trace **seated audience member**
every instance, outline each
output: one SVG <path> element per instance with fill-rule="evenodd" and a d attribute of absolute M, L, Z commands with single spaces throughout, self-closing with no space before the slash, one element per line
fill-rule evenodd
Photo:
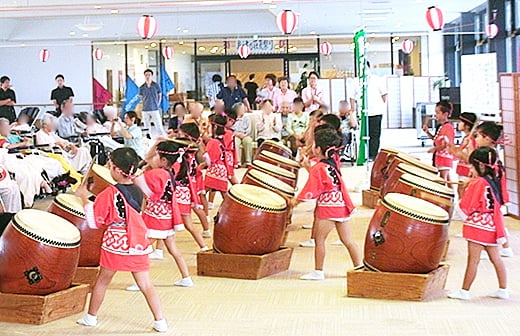
<path fill-rule="evenodd" d="M 258 93 L 257 102 L 261 102 L 268 99 L 272 101 L 274 111 L 278 111 L 279 107 L 276 104 L 275 98 L 279 93 L 280 89 L 276 87 L 276 75 L 270 73 L 265 75 L 264 80 L 265 80 L 264 84 L 262 88 Z"/>
<path fill-rule="evenodd" d="M 225 104 L 224 104 L 223 100 L 219 99 L 217 99 L 214 106 L 213 106 L 212 110 L 211 110 L 213 114 L 221 114 L 226 112 Z"/>
<path fill-rule="evenodd" d="M 137 115 L 134 111 L 130 111 L 125 114 L 124 121 L 124 125 L 118 118 L 117 123 L 114 119 L 112 122 L 111 132 L 112 136 L 122 136 L 124 139 L 124 146 L 129 147 L 134 149 L 141 159 L 144 158 L 145 152 L 145 147 L 144 147 L 142 130 L 140 128 L 136 123 Z M 120 125 L 120 129 L 119 133 L 114 131 L 116 123 Z"/>
<path fill-rule="evenodd" d="M 0 165 L 0 200 L 1 198 L 0 207 L 0 213 L 9 213 L 13 214 L 16 213 L 22 209 L 21 195 L 20 190 L 17 183 L 11 179 L 7 170 L 5 166 Z M 0 227 L 0 237 L 2 233 L 2 229 Z"/>
<path fill-rule="evenodd" d="M 29 123 L 30 119 L 28 115 L 24 113 L 21 113 L 18 117 L 16 121 L 10 125 L 11 130 L 17 132 L 31 132 L 32 128 L 30 124 Z"/>
<path fill-rule="evenodd" d="M 111 122 L 118 119 L 117 112 L 117 108 L 116 108 L 112 106 L 105 106 L 103 110 L 103 112 L 106 118 L 106 120 L 103 124 L 103 125 L 106 129 L 110 131 L 113 123 Z M 114 131 L 119 133 L 120 127 L 119 125 L 116 121 L 114 128 L 115 127 Z"/>
<path fill-rule="evenodd" d="M 202 115 L 203 113 L 204 107 L 200 102 L 190 103 L 189 108 L 190 115 L 185 118 L 184 123 L 194 122 L 199 128 L 201 138 L 207 140 L 211 135 L 211 125 L 208 119 Z M 216 102 L 215 106 L 219 105 Z"/>
<path fill-rule="evenodd" d="M 252 139 L 251 135 L 252 129 L 251 120 L 249 116 L 245 114 L 246 108 L 243 103 L 235 103 L 233 106 L 233 110 L 236 114 L 237 118 L 232 128 L 234 130 L 235 138 L 234 137 L 235 142 L 236 156 L 238 163 L 242 164 L 242 152 L 244 153 L 244 157 L 243 164 L 248 166 L 252 160 Z"/>
<path fill-rule="evenodd" d="M 183 102 L 176 102 L 173 106 L 173 110 L 174 114 L 170 119 L 168 123 L 168 128 L 167 133 L 170 138 L 178 136 L 178 131 L 180 126 L 183 122 L 186 114 L 187 114 L 187 110 Z"/>
<path fill-rule="evenodd" d="M 352 137 L 351 131 L 357 129 L 358 125 L 357 117 L 355 110 L 350 109 L 349 103 L 345 100 L 341 100 L 339 103 L 339 109 L 338 113 L 341 121 L 341 131 L 343 135 L 343 145 L 350 144 Z"/>
<path fill-rule="evenodd" d="M 111 138 L 110 134 L 110 130 L 105 128 L 104 126 L 97 122 L 97 120 L 95 116 L 89 113 L 86 117 L 86 127 L 85 132 L 90 136 L 94 136 L 107 148 L 113 150 L 118 148 L 123 147 L 121 144 Z"/>
<path fill-rule="evenodd" d="M 78 131 L 76 127 L 76 122 L 74 116 L 74 106 L 71 101 L 65 100 L 61 106 L 61 110 L 62 114 L 58 117 L 57 122 L 57 134 L 62 138 L 69 139 L 67 138 L 73 137 L 78 135 Z"/>
<path fill-rule="evenodd" d="M 314 129 L 319 123 L 320 118 L 323 116 L 323 112 L 320 109 L 310 112 L 309 117 L 309 123 L 306 131 L 303 136 L 303 141 L 304 145 L 301 149 L 303 155 L 299 158 L 303 158 L 303 156 L 312 156 L 312 148 L 314 141 Z"/>
<path fill-rule="evenodd" d="M 282 126 L 281 115 L 278 113 L 274 113 L 272 101 L 268 99 L 262 102 L 260 106 L 262 113 L 257 123 L 256 127 L 258 132 L 257 136 L 257 140 L 258 148 L 266 140 L 281 141 L 281 134 Z"/>
<path fill-rule="evenodd" d="M 298 97 L 297 93 L 293 90 L 289 88 L 289 79 L 286 77 L 279 77 L 278 80 L 279 86 L 279 90 L 275 94 L 273 98 L 273 102 L 275 107 L 275 111 L 281 112 L 282 104 L 284 102 L 289 102 L 290 108 L 295 98 Z"/>
<path fill-rule="evenodd" d="M 292 104 L 284 100 L 281 104 L 280 111 L 282 123 L 281 137 L 284 144 L 288 143 L 289 139 L 289 134 L 287 129 L 287 125 L 288 117 L 290 114 L 291 110 L 291 106 Z"/>
<path fill-rule="evenodd" d="M 73 169 L 83 174 L 88 170 L 91 161 L 91 157 L 88 149 L 84 147 L 78 147 L 57 135 L 55 131 L 56 125 L 55 117 L 49 114 L 45 114 L 42 121 L 42 128 L 36 134 L 36 145 L 48 145 L 52 147 L 57 146 L 63 150 L 62 154 L 63 156 Z M 68 170 L 65 166 L 64 169 Z"/>
<path fill-rule="evenodd" d="M 303 100 L 298 97 L 293 100 L 293 112 L 289 115 L 287 123 L 287 130 L 289 134 L 289 139 L 290 147 L 292 151 L 294 156 L 296 156 L 299 147 L 303 146 L 305 144 L 304 135 L 308 128 L 309 124 L 309 115 L 303 112 L 304 106 Z"/>

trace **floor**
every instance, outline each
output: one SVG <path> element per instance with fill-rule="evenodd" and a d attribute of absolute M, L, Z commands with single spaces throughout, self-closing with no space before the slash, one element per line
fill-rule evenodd
<path fill-rule="evenodd" d="M 504 259 L 508 270 L 511 299 L 506 301 L 484 297 L 497 288 L 496 276 L 489 261 L 482 261 L 472 290 L 473 300 L 465 302 L 443 298 L 427 302 L 410 302 L 347 298 L 345 273 L 352 265 L 345 248 L 329 244 L 326 259 L 326 280 L 319 282 L 300 281 L 297 277 L 313 269 L 313 249 L 297 247 L 297 242 L 308 239 L 311 231 L 300 228 L 312 218 L 312 206 L 303 203 L 294 213 L 293 228 L 289 235 L 288 246 L 295 247 L 289 271 L 259 280 L 240 280 L 196 276 L 196 245 L 186 232 L 178 233 L 178 243 L 189 265 L 196 286 L 192 288 L 179 288 L 171 285 L 180 276 L 170 257 L 152 263 L 151 274 L 160 294 L 171 329 L 168 335 L 203 335 L 207 336 L 248 335 L 354 335 L 520 335 L 518 317 L 520 313 L 520 269 L 519 256 Z M 145 335 L 150 333 L 152 317 L 141 294 L 123 290 L 132 282 L 130 274 L 121 273 L 115 276 L 99 314 L 99 325 L 93 329 L 74 324 L 79 314 L 40 326 L 0 323 L 0 335 Z M 351 222 L 355 240 L 361 245 L 373 210 L 361 206 L 361 194 L 355 190 L 367 182 L 367 167 L 343 167 L 344 176 L 354 202 L 359 208 Z M 461 284 L 465 266 L 466 242 L 454 236 L 460 231 L 461 222 L 453 222 L 450 228 L 451 241 L 447 263 L 451 264 L 446 289 L 457 289 Z M 415 130 L 383 131 L 383 145 L 389 147 L 396 147 L 427 159 L 425 150 L 415 138 Z M 513 249 L 520 255 L 520 222 L 508 217 L 507 224 L 510 230 Z M 333 243 L 338 237 L 333 231 L 328 240 Z M 37 205 L 45 209 L 45 201 Z M 409 139 L 406 146 L 402 145 L 404 139 Z M 302 172 L 301 183 L 305 179 Z"/>

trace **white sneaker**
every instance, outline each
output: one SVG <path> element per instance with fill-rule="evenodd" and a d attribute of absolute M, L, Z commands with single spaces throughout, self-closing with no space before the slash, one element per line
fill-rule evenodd
<path fill-rule="evenodd" d="M 138 285 L 137 284 L 133 284 L 133 285 L 127 287 L 126 290 L 127 291 L 140 291 L 140 289 Z"/>
<path fill-rule="evenodd" d="M 192 280 L 191 276 L 188 276 L 174 283 L 175 286 L 186 287 L 193 287 L 194 285 L 193 281 Z"/>
<path fill-rule="evenodd" d="M 202 233 L 202 237 L 205 238 L 211 238 L 212 236 L 211 231 L 209 230 L 204 230 Z"/>
<path fill-rule="evenodd" d="M 488 251 L 483 250 L 482 252 L 481 250 L 480 260 L 489 260 L 489 256 L 487 252 Z"/>
<path fill-rule="evenodd" d="M 81 319 L 77 320 L 77 324 L 79 324 L 85 326 L 93 327 L 97 325 L 97 316 L 92 315 L 88 314 L 85 314 Z"/>
<path fill-rule="evenodd" d="M 207 246 L 205 246 L 201 248 L 200 251 L 201 252 L 205 252 L 210 250 L 211 249 Z"/>
<path fill-rule="evenodd" d="M 505 289 L 499 288 L 497 291 L 490 294 L 487 296 L 489 297 L 501 299 L 509 299 L 509 293 L 507 289 Z"/>
<path fill-rule="evenodd" d="M 339 246 L 343 246 L 343 242 L 342 244 L 341 240 L 337 240 L 333 242 L 332 241 L 331 245 Z"/>
<path fill-rule="evenodd" d="M 514 255 L 514 253 L 511 247 L 507 247 L 509 248 L 504 248 L 500 251 L 500 255 L 503 257 L 513 257 Z"/>
<path fill-rule="evenodd" d="M 454 236 L 457 238 L 463 238 L 463 234 L 461 233 L 459 233 Z"/>
<path fill-rule="evenodd" d="M 214 208 L 214 204 L 212 202 L 208 202 L 208 210 L 212 210 Z"/>
<path fill-rule="evenodd" d="M 315 240 L 311 238 L 311 239 L 299 243 L 299 246 L 304 247 L 315 247 Z"/>
<path fill-rule="evenodd" d="M 325 279 L 324 272 L 325 271 L 319 270 L 315 270 L 311 272 L 300 277 L 301 280 L 323 280 Z"/>
<path fill-rule="evenodd" d="M 313 224 L 312 223 L 310 224 L 306 224 L 302 225 L 302 228 L 305 229 L 311 229 L 313 228 Z"/>
<path fill-rule="evenodd" d="M 158 332 L 164 333 L 168 331 L 168 325 L 165 319 L 160 319 L 162 320 L 154 321 L 153 324 L 153 329 Z"/>
<path fill-rule="evenodd" d="M 148 255 L 150 259 L 155 260 L 162 260 L 164 258 L 163 251 L 163 250 L 156 249 L 156 250 Z"/>
<path fill-rule="evenodd" d="M 470 300 L 470 298 L 469 291 L 467 290 L 461 289 L 454 292 L 448 294 L 448 298 L 454 299 L 465 300 Z"/>
<path fill-rule="evenodd" d="M 186 230 L 185 225 L 183 224 L 178 224 L 180 225 L 175 225 L 173 228 L 175 232 L 178 232 Z"/>

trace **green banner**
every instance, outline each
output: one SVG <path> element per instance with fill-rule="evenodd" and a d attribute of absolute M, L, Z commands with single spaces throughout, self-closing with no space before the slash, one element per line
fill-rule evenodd
<path fill-rule="evenodd" d="M 359 79 L 359 84 L 361 97 L 360 98 L 361 113 L 360 140 L 359 151 L 357 161 L 358 166 L 364 165 L 367 160 L 368 150 L 368 127 L 367 104 L 367 76 L 366 53 L 366 35 L 364 30 L 360 30 L 355 33 L 354 39 L 355 49 L 355 60 L 358 72 L 357 75 Z"/>

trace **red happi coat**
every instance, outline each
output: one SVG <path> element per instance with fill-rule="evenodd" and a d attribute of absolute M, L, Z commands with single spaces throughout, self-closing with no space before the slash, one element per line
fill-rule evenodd
<path fill-rule="evenodd" d="M 227 192 L 228 182 L 229 177 L 227 167 L 225 163 L 225 149 L 221 138 L 219 139 L 210 139 L 206 145 L 206 154 L 209 156 L 210 162 L 209 166 L 206 171 L 205 182 L 205 187 L 219 191 Z"/>
<path fill-rule="evenodd" d="M 499 239 L 505 238 L 505 232 L 504 219 L 500 209 L 501 205 L 494 194 L 491 186 L 488 181 L 482 177 L 471 179 L 466 189 L 463 197 L 460 202 L 460 209 L 468 216 L 463 225 L 463 237 L 471 241 L 485 245 L 497 245 Z"/>
<path fill-rule="evenodd" d="M 466 177 L 470 177 L 471 175 L 471 169 L 472 165 L 466 161 L 462 160 L 459 160 L 456 169 L 456 173 L 460 176 Z M 463 150 L 467 148 L 473 148 L 473 149 L 477 148 L 476 139 L 471 135 L 466 135 L 463 139 L 459 149 Z"/>
<path fill-rule="evenodd" d="M 433 140 L 435 146 L 439 146 L 453 144 L 455 136 L 455 131 L 453 126 L 450 122 L 446 122 L 441 125 Z M 448 147 L 443 149 L 435 152 L 434 163 L 435 167 L 453 167 L 454 156 L 448 152 Z"/>
<path fill-rule="evenodd" d="M 317 199 L 316 211 L 318 219 L 328 219 L 342 221 L 348 219 L 355 208 L 349 196 L 344 182 L 340 173 L 335 167 L 328 163 L 321 161 L 310 168 L 308 180 L 298 196 L 298 200 L 307 201 Z"/>
<path fill-rule="evenodd" d="M 94 219 L 97 227 L 107 226 L 103 238 L 100 257 L 100 265 L 105 268 L 116 271 L 126 271 L 137 272 L 149 270 L 149 261 L 148 254 L 153 250 L 147 237 L 147 228 L 140 213 L 130 206 L 121 192 L 114 186 L 109 186 L 97 196 L 93 205 Z"/>

